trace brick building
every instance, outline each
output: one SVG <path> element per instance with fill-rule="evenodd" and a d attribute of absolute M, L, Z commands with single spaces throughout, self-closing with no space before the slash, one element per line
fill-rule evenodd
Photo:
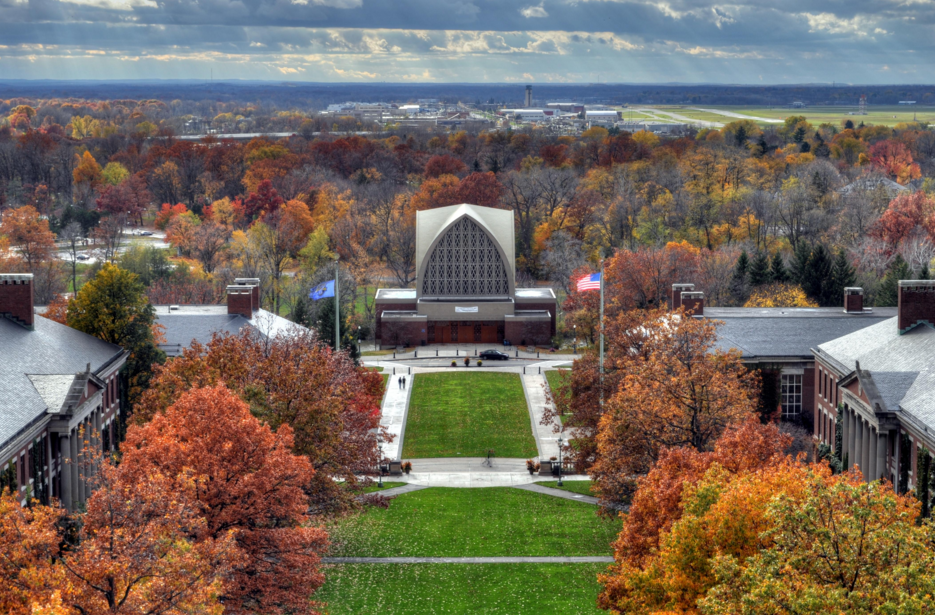
<path fill-rule="evenodd" d="M 690 308 L 696 316 L 719 321 L 716 346 L 722 350 L 737 349 L 741 354 L 741 359 L 747 367 L 760 370 L 764 378 L 774 376 L 783 419 L 793 421 L 802 421 L 809 425 L 815 415 L 815 359 L 811 349 L 827 342 L 885 321 L 896 315 L 896 308 L 863 309 L 861 289 L 846 289 L 842 303 L 846 302 L 849 307 L 799 308 L 746 308 L 742 307 L 720 308 L 705 306 L 704 293 L 694 291 L 694 284 L 674 284 L 672 288 L 672 306 Z"/>
<path fill-rule="evenodd" d="M 514 219 L 512 211 L 464 204 L 418 212 L 416 222 L 416 289 L 379 289 L 376 294 L 375 338 L 381 346 L 441 344 L 451 343 L 498 344 L 508 341 L 516 345 L 549 344 L 556 331 L 557 297 L 551 288 L 515 288 Z"/>
<path fill-rule="evenodd" d="M 815 362 L 815 440 L 834 446 L 837 413 L 842 412 L 843 439 L 842 458 L 846 457 L 848 468 L 857 464 L 868 479 L 886 478 L 898 486 L 901 474 L 908 479 L 909 489 L 913 488 L 918 452 L 923 447 L 935 452 L 935 280 L 911 281 L 899 281 L 899 297 L 896 315 L 880 323 L 816 346 L 813 351 Z"/>
<path fill-rule="evenodd" d="M 0 486 L 16 493 L 22 503 L 30 496 L 46 503 L 57 497 L 67 509 L 74 510 L 83 505 L 91 492 L 85 477 L 91 457 L 85 458 L 85 441 L 91 449 L 109 451 L 118 437 L 118 422 L 121 412 L 119 371 L 126 361 L 127 353 L 118 347 L 35 314 L 32 274 L 0 274 Z"/>

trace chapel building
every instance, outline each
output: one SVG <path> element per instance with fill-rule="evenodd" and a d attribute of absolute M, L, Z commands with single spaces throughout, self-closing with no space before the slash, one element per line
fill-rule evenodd
<path fill-rule="evenodd" d="M 375 337 L 380 347 L 405 346 L 423 346 L 429 344 L 483 344 L 548 345 L 556 333 L 557 296 L 551 288 L 516 288 L 514 218 L 513 211 L 465 204 L 416 212 L 416 283 L 414 289 L 379 289 L 376 294 L 376 316 Z"/>

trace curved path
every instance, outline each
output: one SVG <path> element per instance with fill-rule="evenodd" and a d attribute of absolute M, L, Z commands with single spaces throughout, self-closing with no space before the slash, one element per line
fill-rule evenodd
<path fill-rule="evenodd" d="M 747 119 L 760 122 L 780 124 L 784 123 L 784 120 L 747 115 L 722 110 L 705 108 L 699 108 L 693 107 L 692 109 L 694 110 L 711 113 L 728 117 L 740 119 Z"/>

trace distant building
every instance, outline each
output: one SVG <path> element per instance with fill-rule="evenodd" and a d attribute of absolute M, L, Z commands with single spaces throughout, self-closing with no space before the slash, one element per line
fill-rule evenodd
<path fill-rule="evenodd" d="M 512 211 L 465 204 L 418 212 L 416 222 L 416 289 L 379 289 L 376 294 L 376 338 L 382 347 L 401 345 L 414 346 L 445 343 L 500 344 L 506 340 L 515 345 L 548 345 L 555 333 L 557 300 L 552 288 L 515 288 L 514 216 Z"/>
<path fill-rule="evenodd" d="M 525 89 L 525 101 L 524 106 L 528 108 L 532 107 L 532 85 L 527 85 Z"/>
<path fill-rule="evenodd" d="M 566 113 L 579 113 L 584 111 L 584 105 L 579 103 L 569 102 L 550 102 L 545 106 L 551 109 L 556 109 Z"/>
<path fill-rule="evenodd" d="M 902 193 L 907 192 L 909 188 L 887 178 L 880 176 L 871 176 L 858 179 L 851 183 L 839 189 L 838 193 L 845 196 L 860 192 L 870 192 L 881 189 L 886 191 L 890 198 L 897 196 Z"/>
<path fill-rule="evenodd" d="M 615 124 L 619 119 L 619 115 L 617 111 L 611 110 L 585 110 L 585 119 L 591 126 L 605 126 Z"/>
<path fill-rule="evenodd" d="M 899 101 L 898 104 L 901 105 L 915 105 L 916 103 L 916 101 Z"/>

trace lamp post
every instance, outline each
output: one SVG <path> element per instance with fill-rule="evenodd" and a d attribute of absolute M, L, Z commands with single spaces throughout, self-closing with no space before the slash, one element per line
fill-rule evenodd
<path fill-rule="evenodd" d="M 557 487 L 563 487 L 562 476 L 562 447 L 564 442 L 561 436 L 558 438 L 559 452 L 559 469 L 558 480 Z"/>
<path fill-rule="evenodd" d="M 577 327 L 576 325 L 577 324 L 573 325 L 574 333 L 573 353 L 577 355 L 577 333 L 576 331 Z"/>
<path fill-rule="evenodd" d="M 358 353 L 359 357 L 361 355 L 360 338 L 361 327 L 362 326 L 358 325 L 357 338 Z"/>

